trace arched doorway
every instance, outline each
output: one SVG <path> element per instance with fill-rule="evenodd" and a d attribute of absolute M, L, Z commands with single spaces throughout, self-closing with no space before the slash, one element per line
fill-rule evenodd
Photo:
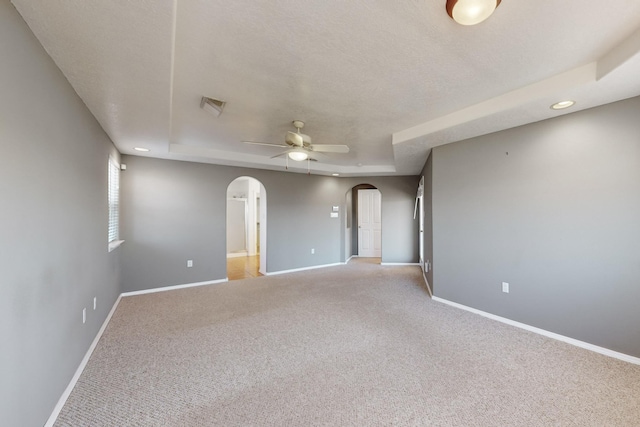
<path fill-rule="evenodd" d="M 346 203 L 352 209 L 348 209 L 352 225 L 349 230 L 349 221 L 347 221 L 347 233 L 351 233 L 349 237 L 345 241 L 351 241 L 350 253 L 352 257 L 382 258 L 381 238 L 382 234 L 381 205 L 382 196 L 380 191 L 375 186 L 368 184 L 360 184 L 353 187 L 347 194 Z"/>
<path fill-rule="evenodd" d="M 235 280 L 260 276 L 264 274 L 266 270 L 267 243 L 266 232 L 266 191 L 261 182 L 251 177 L 243 176 L 235 179 L 228 185 L 227 192 L 226 238 L 227 258 L 227 276 L 229 280 Z"/>

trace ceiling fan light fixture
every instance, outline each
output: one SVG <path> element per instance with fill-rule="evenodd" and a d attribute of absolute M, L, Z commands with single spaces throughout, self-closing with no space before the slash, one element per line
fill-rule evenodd
<path fill-rule="evenodd" d="M 201 100 L 200 107 L 201 108 L 217 117 L 220 116 L 226 104 L 226 102 L 211 98 L 205 97 L 203 96 Z"/>
<path fill-rule="evenodd" d="M 303 161 L 308 159 L 308 154 L 304 152 L 300 151 L 293 151 L 288 153 L 288 157 L 292 160 L 297 161 Z"/>
<path fill-rule="evenodd" d="M 446 5 L 447 12 L 453 20 L 462 25 L 475 25 L 480 23 L 488 18 L 500 4 L 502 0 L 447 0 Z"/>

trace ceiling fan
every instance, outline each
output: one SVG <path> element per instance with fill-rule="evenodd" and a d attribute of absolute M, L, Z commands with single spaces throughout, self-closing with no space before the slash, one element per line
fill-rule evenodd
<path fill-rule="evenodd" d="M 317 161 L 319 157 L 317 153 L 348 153 L 350 148 L 346 145 L 322 144 L 312 144 L 310 136 L 300 133 L 300 129 L 304 128 L 304 122 L 295 119 L 292 123 L 297 130 L 297 132 L 288 131 L 285 137 L 285 141 L 286 145 L 251 141 L 242 141 L 249 144 L 287 148 L 289 149 L 270 158 L 274 158 L 286 155 L 291 159 L 295 161 L 313 160 Z"/>

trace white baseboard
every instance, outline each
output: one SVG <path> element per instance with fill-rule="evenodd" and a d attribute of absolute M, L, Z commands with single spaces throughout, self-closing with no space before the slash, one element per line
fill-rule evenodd
<path fill-rule="evenodd" d="M 353 254 L 352 256 L 349 257 L 344 263 L 344 264 L 348 264 L 352 258 L 354 258 Z"/>
<path fill-rule="evenodd" d="M 284 274 L 303 271 L 321 268 L 323 268 L 335 266 L 344 265 L 343 263 L 339 262 L 335 263 L 320 265 L 305 267 L 294 269 L 277 271 L 273 272 L 268 272 L 264 275 L 268 276 Z"/>
<path fill-rule="evenodd" d="M 424 269 L 421 269 L 423 279 L 424 279 L 429 295 L 432 299 L 434 298 L 430 285 L 426 276 Z"/>
<path fill-rule="evenodd" d="M 57 419 L 62 409 L 75 386 L 83 371 L 87 364 L 103 333 L 111 319 L 121 299 L 122 295 L 119 295 L 94 339 L 68 385 L 58 401 L 44 427 L 52 427 Z"/>
<path fill-rule="evenodd" d="M 246 257 L 251 255 L 247 254 L 249 253 L 245 251 L 245 252 L 227 253 L 226 257 L 229 258 L 242 257 Z"/>
<path fill-rule="evenodd" d="M 640 358 L 622 353 L 565 336 L 548 331 L 522 323 L 506 318 L 489 313 L 454 302 L 434 296 L 432 299 L 439 302 L 464 310 L 513 326 L 551 338 L 588 350 L 634 364 L 640 365 Z"/>
<path fill-rule="evenodd" d="M 228 278 L 224 278 L 226 279 L 221 279 L 210 281 L 199 282 L 186 284 L 177 285 L 162 287 L 122 293 L 121 296 L 125 297 L 152 293 L 168 291 L 172 290 L 203 286 L 221 283 L 228 282 Z"/>
<path fill-rule="evenodd" d="M 380 266 L 381 265 L 386 266 L 407 266 L 411 265 L 420 266 L 420 264 L 418 263 L 397 263 L 381 262 Z"/>

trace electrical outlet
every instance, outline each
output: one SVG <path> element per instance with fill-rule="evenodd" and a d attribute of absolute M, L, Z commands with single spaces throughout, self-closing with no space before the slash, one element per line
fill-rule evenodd
<path fill-rule="evenodd" d="M 82 315 L 82 323 L 85 324 L 86 322 L 86 308 L 83 308 Z"/>
<path fill-rule="evenodd" d="M 193 260 L 187 260 L 187 267 L 189 268 L 193 267 Z"/>
<path fill-rule="evenodd" d="M 311 254 L 315 254 L 315 250 L 313 247 L 311 250 Z"/>
<path fill-rule="evenodd" d="M 506 282 L 502 282 L 502 292 L 507 293 L 509 293 L 509 283 Z"/>
<path fill-rule="evenodd" d="M 93 302 L 93 310 L 96 310 L 97 306 L 97 297 L 94 297 Z"/>

